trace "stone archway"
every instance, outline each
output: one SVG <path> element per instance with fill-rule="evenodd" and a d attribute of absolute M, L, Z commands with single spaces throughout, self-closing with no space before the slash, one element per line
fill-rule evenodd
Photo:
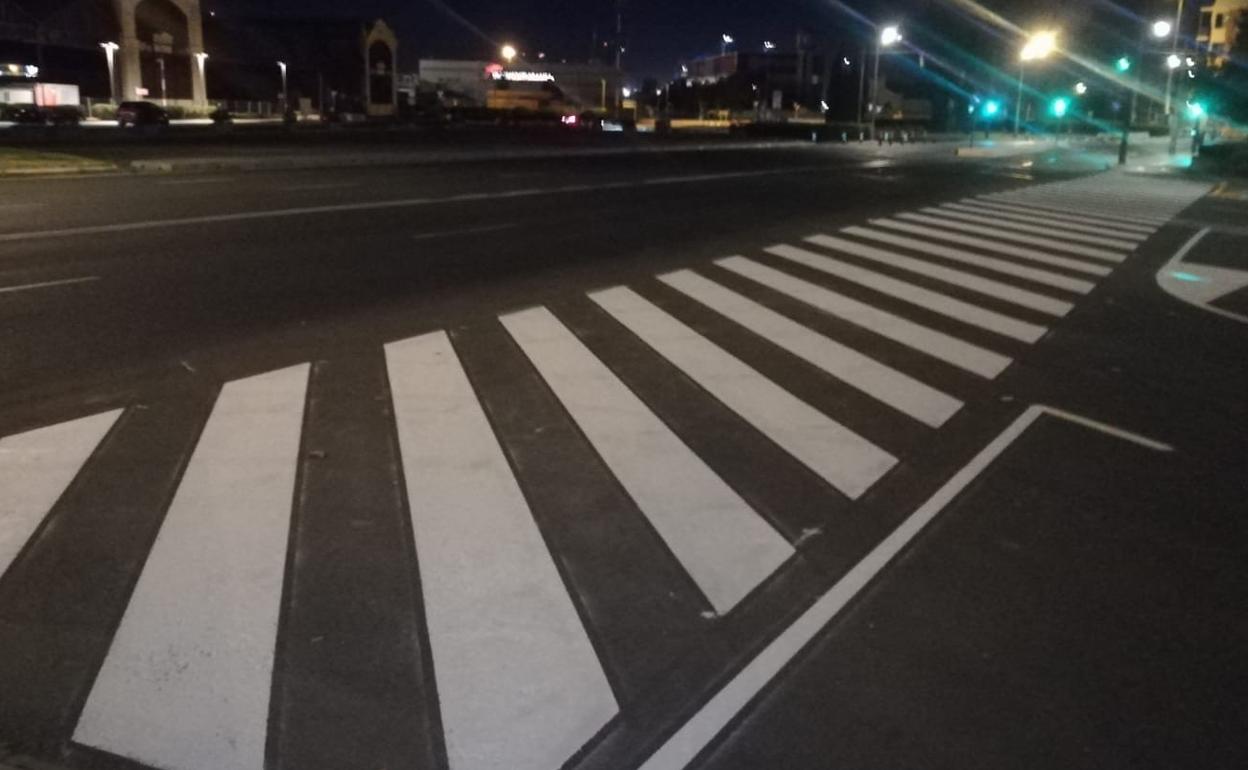
<path fill-rule="evenodd" d="M 164 60 L 167 95 L 172 100 L 189 100 L 198 105 L 206 104 L 203 74 L 195 55 L 203 52 L 202 20 L 199 0 L 113 0 L 122 33 L 119 52 L 122 101 L 136 99 L 140 88 L 147 87 L 150 98 L 160 98 L 160 60 Z"/>

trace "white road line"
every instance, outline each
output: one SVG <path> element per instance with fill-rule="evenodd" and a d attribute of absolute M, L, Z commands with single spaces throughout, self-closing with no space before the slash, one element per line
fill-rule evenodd
<path fill-rule="evenodd" d="M 843 233 L 877 241 L 1003 274 L 1026 279 L 1036 283 L 1080 294 L 1087 294 L 1095 287 L 1094 283 L 1011 262 L 933 243 L 864 227 L 852 226 L 842 229 Z M 930 264 L 924 261 L 907 258 L 907 262 L 898 262 L 897 266 L 923 273 L 927 269 L 915 266 Z M 1063 311 L 1058 315 L 1064 315 L 1071 307 L 1070 303 L 1062 303 L 1066 308 L 1054 308 Z"/>
<path fill-rule="evenodd" d="M 74 732 L 74 741 L 150 765 L 181 770 L 255 770 L 263 768 L 274 656 L 309 366 L 301 365 L 225 384 L 185 472 Z"/>
<path fill-rule="evenodd" d="M 1052 214 L 1007 204 L 999 204 L 973 199 L 968 199 L 960 204 L 945 204 L 948 208 L 1018 221 L 1060 227 L 1080 232 L 1105 233 L 1115 237 L 1140 241 L 1146 240 L 1158 228 L 1150 226 L 1139 226 L 1094 219 L 1090 217 L 1075 217 Z"/>
<path fill-rule="evenodd" d="M 983 224 L 1016 232 L 1036 234 L 1065 242 L 1086 243 L 1129 252 L 1135 249 L 1137 245 L 1135 241 L 1100 237 L 1073 232 L 1066 228 L 1058 230 L 1052 227 L 1043 227 L 1009 221 L 1000 218 L 964 213 L 944 208 L 929 207 L 920 210 L 926 214 L 954 219 L 959 221 Z"/>
<path fill-rule="evenodd" d="M 770 342 L 876 400 L 933 428 L 940 427 L 962 407 L 962 402 L 905 374 L 878 362 L 825 336 L 813 331 L 762 305 L 688 270 L 684 270 L 660 276 L 660 280 Z"/>
<path fill-rule="evenodd" d="M 948 215 L 938 216 L 910 213 L 900 213 L 898 218 L 959 231 L 1043 248 L 1049 250 L 1117 263 L 1125 260 L 1125 254 L 1118 252 L 1081 246 L 1044 237 L 1024 235 L 1003 230 L 998 227 L 992 227 L 962 223 L 951 219 Z"/>
<path fill-rule="evenodd" d="M 1010 365 L 1010 358 L 916 323 L 741 257 L 733 257 L 715 261 L 717 265 L 834 316 L 922 353 L 988 379 L 994 378 Z"/>
<path fill-rule="evenodd" d="M 1159 227 L 1165 224 L 1167 218 L 1125 215 L 1089 206 L 1081 206 L 1078 202 L 1060 194 L 1042 196 L 1034 194 L 1030 196 L 1009 195 L 979 196 L 983 199 L 990 201 L 997 201 L 1065 214 L 1087 215 L 1102 219 Z"/>
<path fill-rule="evenodd" d="M 625 286 L 589 294 L 592 300 L 708 392 L 812 471 L 851 499 L 857 499 L 897 463 L 896 458 L 792 395 L 767 378 Z"/>
<path fill-rule="evenodd" d="M 102 278 L 99 276 L 83 276 L 73 278 L 41 282 L 15 286 L 0 287 L 0 294 L 14 293 L 31 290 L 78 284 L 97 281 Z"/>
<path fill-rule="evenodd" d="M 7 233 L 0 233 L 0 243 L 131 232 L 225 223 L 355 212 L 377 211 L 483 201 L 607 191 L 658 185 L 675 185 L 689 183 L 801 173 L 827 169 L 825 165 L 809 165 L 696 176 L 654 178 L 645 180 L 576 185 L 547 188 L 531 188 L 507 191 L 457 194 L 440 198 L 408 198 L 366 202 L 347 203 L 204 215 L 198 216 Z"/>
<path fill-rule="evenodd" d="M 1017 319 L 931 290 L 807 250 L 785 245 L 779 245 L 765 250 L 771 254 L 844 279 L 967 324 L 988 330 L 994 333 L 1031 344 L 1043 337 L 1049 331 L 1046 327 Z"/>
<path fill-rule="evenodd" d="M 957 203 L 949 203 L 941 206 L 942 210 L 954 211 L 986 218 L 993 222 L 1026 224 L 1032 227 L 1043 226 L 1045 232 L 1052 232 L 1057 229 L 1063 232 L 1097 235 L 1128 242 L 1136 245 L 1148 239 L 1148 234 L 1143 232 L 1131 232 L 1112 228 L 1108 225 L 1095 225 L 1079 224 L 1061 220 L 1020 214 L 998 210 L 972 203 L 961 204 Z"/>
<path fill-rule="evenodd" d="M 1043 217 L 1049 219 L 1064 222 L 1076 222 L 1096 226 L 1102 226 L 1148 234 L 1156 233 L 1161 224 L 1143 224 L 1118 220 L 1111 217 L 1099 217 L 1090 215 L 1085 212 L 1069 212 L 1048 208 L 984 198 L 966 198 L 961 202 L 981 207 Z"/>
<path fill-rule="evenodd" d="M 1096 276 L 1106 276 L 1113 272 L 1111 268 L 1097 264 L 1092 264 L 1078 260 L 1054 255 L 1041 251 L 979 237 L 962 234 L 939 228 L 912 224 L 889 219 L 872 219 L 869 224 L 877 226 L 969 246 L 983 250 Z"/>
<path fill-rule="evenodd" d="M 4 574 L 92 453 L 120 416 L 120 409 L 34 430 L 0 439 L 0 578 Z"/>
<path fill-rule="evenodd" d="M 610 469 L 717 611 L 724 615 L 795 553 L 792 547 L 692 452 L 659 418 L 548 310 L 541 307 L 501 317 L 503 324 Z"/>
<path fill-rule="evenodd" d="M 494 225 L 430 232 L 416 234 L 411 238 L 416 241 L 432 240 L 449 237 L 497 232 L 518 227 L 520 223 L 505 223 Z"/>
<path fill-rule="evenodd" d="M 315 183 L 296 185 L 291 185 L 280 187 L 280 190 L 288 192 L 321 191 L 339 189 L 347 189 L 359 187 L 361 183 L 355 182 L 333 182 L 331 183 Z"/>
<path fill-rule="evenodd" d="M 446 334 L 437 332 L 385 346 L 420 571 L 439 701 L 451 770 L 548 770 L 562 765 L 617 713 L 617 704 L 575 608 L 508 463 Z"/>
<path fill-rule="evenodd" d="M 1029 429 L 1042 416 L 1056 417 L 1159 451 L 1170 451 L 1169 446 L 1082 417 L 1041 406 L 1031 406 L 938 490 L 737 673 L 647 759 L 639 770 L 684 770 L 730 724 L 840 615 L 841 611 L 890 565 L 916 537 Z"/>

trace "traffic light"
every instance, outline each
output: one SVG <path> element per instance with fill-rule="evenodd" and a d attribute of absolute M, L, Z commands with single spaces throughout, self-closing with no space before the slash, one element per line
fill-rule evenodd
<path fill-rule="evenodd" d="M 1115 63 L 1115 67 L 1119 73 L 1125 73 L 1130 70 L 1132 63 L 1130 59 L 1126 56 L 1121 56 Z"/>
<path fill-rule="evenodd" d="M 992 118 L 997 116 L 1000 111 L 1000 103 L 995 100 L 989 100 L 983 104 L 982 110 L 983 116 L 987 118 Z"/>
<path fill-rule="evenodd" d="M 1069 102 L 1065 97 L 1060 97 L 1053 100 L 1051 104 L 1051 110 L 1053 115 L 1058 118 L 1063 118 L 1067 113 L 1069 106 Z"/>
<path fill-rule="evenodd" d="M 1193 120 L 1198 120 L 1202 118 L 1206 115 L 1206 109 L 1203 103 L 1198 101 L 1192 101 L 1187 103 L 1187 113 L 1189 118 Z"/>

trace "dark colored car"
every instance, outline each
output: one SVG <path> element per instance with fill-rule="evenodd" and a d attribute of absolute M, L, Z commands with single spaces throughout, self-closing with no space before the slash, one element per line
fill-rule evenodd
<path fill-rule="evenodd" d="M 40 125 L 45 122 L 45 117 L 42 111 L 34 105 L 20 104 L 9 104 L 0 106 L 0 120 L 20 124 L 33 124 Z"/>
<path fill-rule="evenodd" d="M 116 115 L 119 126 L 123 127 L 136 126 L 169 126 L 169 117 L 167 111 L 154 103 L 142 101 L 134 102 L 123 102 L 118 108 Z"/>

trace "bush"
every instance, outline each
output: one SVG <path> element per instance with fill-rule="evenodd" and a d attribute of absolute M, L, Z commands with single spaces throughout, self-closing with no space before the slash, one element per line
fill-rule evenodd
<path fill-rule="evenodd" d="M 116 118 L 117 106 L 112 104 L 104 103 L 106 104 L 94 104 L 91 108 L 91 117 L 96 119 L 105 120 L 112 120 Z"/>

